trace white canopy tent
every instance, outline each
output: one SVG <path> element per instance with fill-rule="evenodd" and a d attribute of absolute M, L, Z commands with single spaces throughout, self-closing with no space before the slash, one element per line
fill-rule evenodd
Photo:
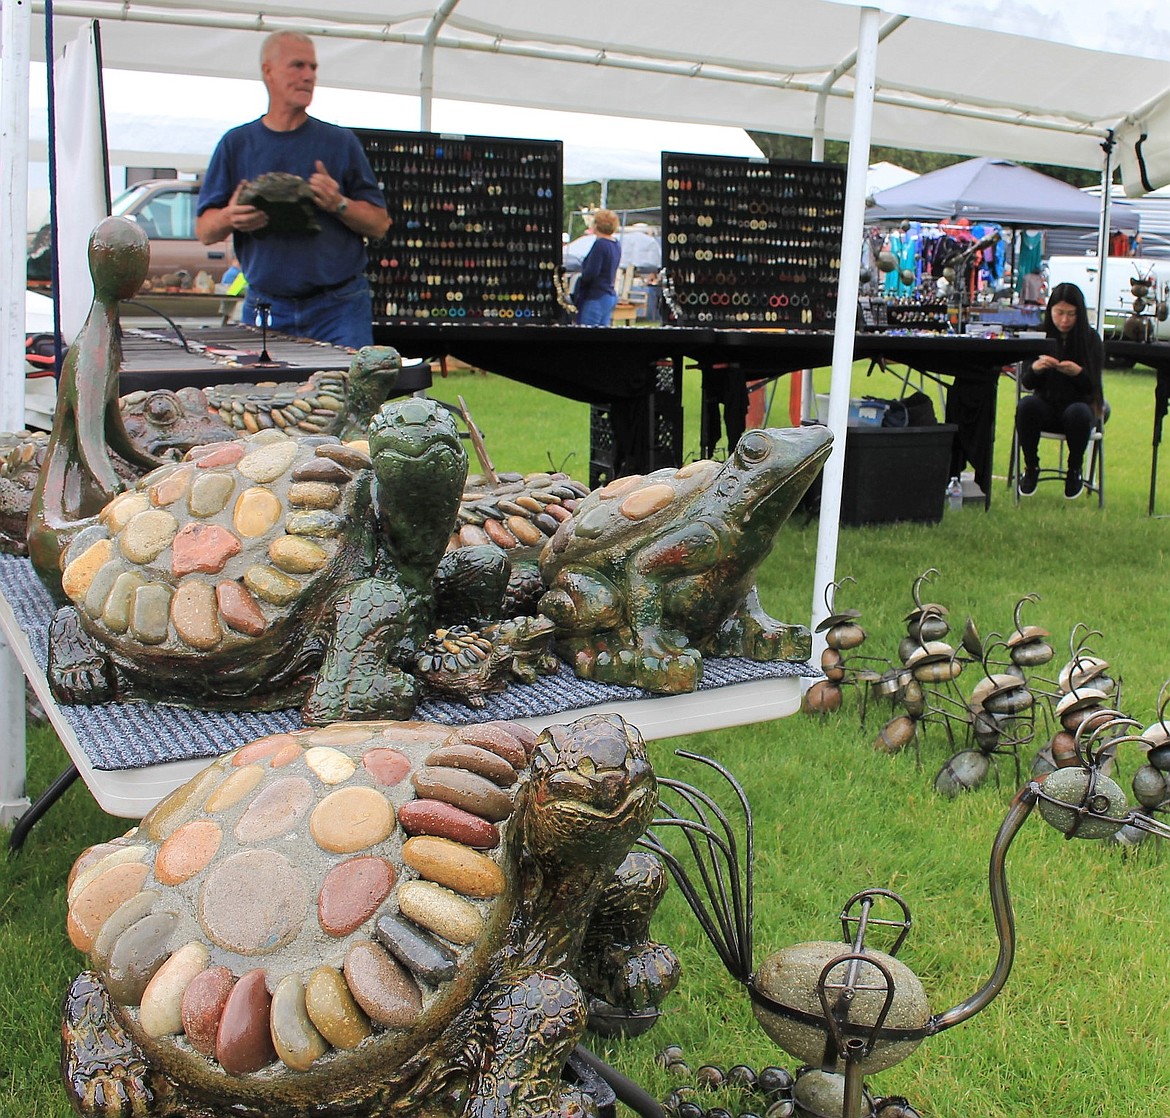
<path fill-rule="evenodd" d="M 816 159 L 826 137 L 851 141 L 841 259 L 859 259 L 869 143 L 1100 168 L 1103 144 L 1129 117 L 1137 118 L 1170 87 L 1170 7 L 1106 0 L 989 0 L 976 6 L 951 0 L 878 0 L 867 7 L 853 0 L 724 0 L 715 10 L 694 0 L 637 5 L 597 0 L 582 21 L 580 8 L 554 0 L 353 0 L 326 9 L 316 0 L 142 0 L 68 0 L 53 5 L 58 42 L 75 38 L 79 20 L 100 19 L 106 67 L 235 77 L 255 76 L 261 35 L 283 27 L 314 35 L 324 83 L 419 96 L 419 128 L 429 130 L 433 97 L 725 125 L 813 136 Z M 0 146 L 5 219 L 0 230 L 0 298 L 5 308 L 0 321 L 0 423 L 18 418 L 22 381 L 14 297 L 23 281 L 12 213 L 24 213 L 27 96 L 20 93 L 29 58 L 43 54 L 43 1 L 1 0 L 3 63 Z M 824 588 L 834 577 L 857 282 L 856 269 L 845 269 L 840 282 L 829 422 L 839 438 L 826 468 L 812 610 L 814 623 L 825 615 Z"/>

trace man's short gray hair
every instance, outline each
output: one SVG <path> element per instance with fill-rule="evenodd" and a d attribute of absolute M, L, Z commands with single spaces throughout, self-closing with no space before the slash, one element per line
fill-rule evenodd
<path fill-rule="evenodd" d="M 260 59 L 261 68 L 269 59 L 279 45 L 287 41 L 313 45 L 313 40 L 307 35 L 298 31 L 286 29 L 272 32 L 265 38 L 261 46 Z"/>

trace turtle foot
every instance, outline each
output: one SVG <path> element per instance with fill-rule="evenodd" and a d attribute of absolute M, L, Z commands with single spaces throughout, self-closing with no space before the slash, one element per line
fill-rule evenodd
<path fill-rule="evenodd" d="M 93 705 L 113 700 L 115 693 L 108 659 L 81 627 L 77 611 L 70 606 L 59 609 L 50 624 L 48 643 L 48 678 L 53 695 L 63 703 Z"/>
<path fill-rule="evenodd" d="M 505 980 L 484 1007 L 491 1030 L 483 1068 L 471 1083 L 463 1118 L 594 1118 L 597 1109 L 585 1092 L 565 1085 L 562 1078 L 563 1067 L 586 1029 L 587 1009 L 580 987 L 570 975 L 554 970 L 543 970 Z"/>
<path fill-rule="evenodd" d="M 108 993 L 100 978 L 93 971 L 84 971 L 71 984 L 63 1005 L 61 1070 L 67 1095 L 76 1111 L 85 1118 L 145 1118 L 156 1113 L 156 1095 L 151 1082 L 152 1072 L 143 1055 L 114 1016 Z"/>
<path fill-rule="evenodd" d="M 649 939 L 652 918 L 665 893 L 668 879 L 660 859 L 646 851 L 631 851 L 619 867 L 599 898 L 584 941 L 577 976 L 590 998 L 590 1030 L 602 1036 L 637 1036 L 651 1027 L 660 1015 L 658 1007 L 679 982 L 680 964 L 672 949 Z"/>
<path fill-rule="evenodd" d="M 411 676 L 395 668 L 383 668 L 383 674 L 342 680 L 319 677 L 309 692 L 302 709 L 302 718 L 306 725 L 324 725 L 335 721 L 380 719 L 404 720 L 413 715 L 417 701 L 417 683 Z"/>

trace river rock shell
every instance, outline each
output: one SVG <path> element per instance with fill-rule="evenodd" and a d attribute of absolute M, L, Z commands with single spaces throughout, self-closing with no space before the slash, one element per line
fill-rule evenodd
<path fill-rule="evenodd" d="M 536 735 L 505 721 L 461 729 L 421 722 L 355 722 L 268 736 L 222 757 L 152 810 L 129 836 L 80 855 L 68 918 L 77 946 L 90 950 L 108 921 L 113 939 L 92 961 L 109 985 L 116 962 L 150 931 L 149 959 L 121 985 L 117 1011 L 146 1052 L 166 1065 L 194 1050 L 215 1058 L 216 1075 L 283 1074 L 322 1068 L 370 1035 L 405 1046 L 414 1031 L 438 1028 L 458 1007 L 500 940 L 515 902 L 511 834 L 516 799 L 526 793 L 527 760 Z M 469 777 L 492 784 L 491 820 L 476 818 L 499 842 L 464 844 L 459 836 L 474 827 L 441 825 L 438 838 L 402 828 L 397 816 L 420 801 L 410 774 L 425 770 L 431 793 Z M 500 743 L 493 756 L 525 760 L 506 788 L 460 766 L 481 761 L 484 741 Z M 154 973 L 164 974 L 165 994 L 146 997 L 147 1022 L 137 1004 Z M 399 756 L 404 779 L 385 781 L 389 755 Z M 136 919 L 123 930 L 115 920 L 115 911 L 129 904 Z M 166 967 L 180 951 L 200 965 Z M 460 816 L 475 816 L 474 797 L 460 808 Z"/>

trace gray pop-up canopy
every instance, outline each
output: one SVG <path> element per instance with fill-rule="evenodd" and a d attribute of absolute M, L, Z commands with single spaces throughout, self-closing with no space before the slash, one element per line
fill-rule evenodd
<path fill-rule="evenodd" d="M 1072 227 L 1097 228 L 1100 217 L 1100 199 L 1084 193 L 1069 184 L 1010 161 L 980 157 L 924 174 L 911 181 L 877 192 L 866 209 L 866 221 L 871 224 L 888 221 L 911 220 L 944 222 L 966 217 L 972 224 L 991 223 L 1021 227 Z M 1138 228 L 1138 215 L 1119 202 L 1111 207 L 1110 225 L 1114 230 L 1132 231 Z"/>

